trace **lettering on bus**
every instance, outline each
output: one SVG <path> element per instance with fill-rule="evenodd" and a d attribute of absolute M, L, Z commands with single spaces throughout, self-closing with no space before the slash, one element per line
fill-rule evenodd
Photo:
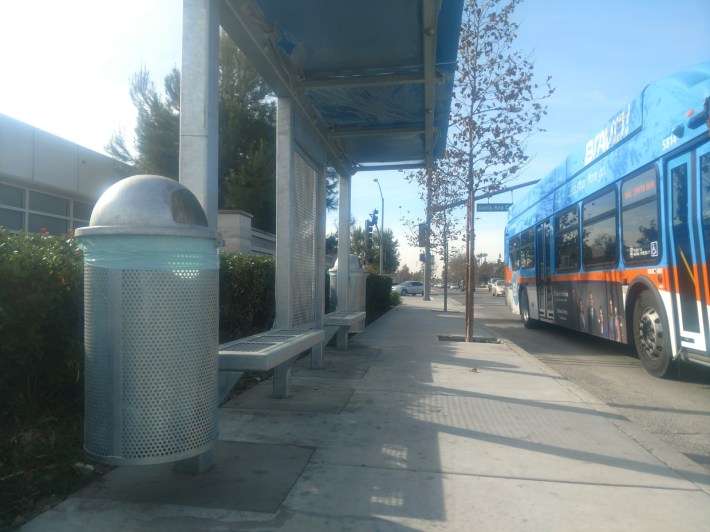
<path fill-rule="evenodd" d="M 654 195 L 656 192 L 656 184 L 655 179 L 650 179 L 635 186 L 634 187 L 624 191 L 624 198 L 625 202 L 631 200 L 637 201 L 646 197 Z"/>
<path fill-rule="evenodd" d="M 650 248 L 647 249 L 642 247 L 629 247 L 628 252 L 628 257 L 631 259 L 641 259 L 649 257 L 653 258 L 658 257 L 658 241 L 651 241 L 650 244 Z"/>
<path fill-rule="evenodd" d="M 678 140 L 677 136 L 674 134 L 672 134 L 667 137 L 665 137 L 662 141 L 662 146 L 664 152 L 677 144 Z"/>
<path fill-rule="evenodd" d="M 627 103 L 627 107 L 611 120 L 611 122 L 586 143 L 585 152 L 585 166 L 597 158 L 606 152 L 626 137 L 629 133 L 629 126 L 631 110 L 631 105 Z"/>
<path fill-rule="evenodd" d="M 602 167 L 582 177 L 572 184 L 569 191 L 571 199 L 578 196 L 582 194 L 588 186 L 602 183 L 607 173 L 606 168 Z"/>

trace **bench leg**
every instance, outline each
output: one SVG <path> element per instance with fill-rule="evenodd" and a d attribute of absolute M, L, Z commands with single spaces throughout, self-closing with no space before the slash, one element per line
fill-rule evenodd
<path fill-rule="evenodd" d="M 347 350 L 348 348 L 348 334 L 349 326 L 341 326 L 337 332 L 336 343 L 336 349 L 340 351 Z"/>
<path fill-rule="evenodd" d="M 311 369 L 322 369 L 324 364 L 323 359 L 323 354 L 324 342 L 321 342 L 312 347 L 311 358 Z"/>
<path fill-rule="evenodd" d="M 293 360 L 275 366 L 273 372 L 273 398 L 287 398 L 290 394 L 290 382 L 291 367 L 293 363 Z"/>
<path fill-rule="evenodd" d="M 220 404 L 238 381 L 244 372 L 240 371 L 233 371 L 223 370 L 218 372 L 218 396 Z"/>

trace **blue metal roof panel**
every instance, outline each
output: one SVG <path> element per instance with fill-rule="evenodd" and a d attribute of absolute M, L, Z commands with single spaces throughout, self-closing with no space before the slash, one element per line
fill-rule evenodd
<path fill-rule="evenodd" d="M 396 168 L 402 164 L 423 166 L 429 157 L 438 158 L 444 154 L 458 47 L 463 0 L 361 0 L 357 2 L 335 2 L 331 0 L 224 0 L 222 25 L 267 79 L 276 81 L 274 88 L 278 95 L 298 96 L 311 109 L 321 128 L 333 143 L 332 153 L 341 153 L 354 171 L 384 164 Z M 426 124 L 427 88 L 433 86 L 433 126 Z M 436 49 L 434 57 L 427 57 L 425 39 L 435 33 Z M 434 12 L 435 28 L 425 28 L 427 13 Z M 242 26 L 230 24 L 229 17 L 236 17 Z M 242 28 L 249 28 L 250 36 L 245 36 Z M 428 141 L 433 153 L 426 154 Z"/>

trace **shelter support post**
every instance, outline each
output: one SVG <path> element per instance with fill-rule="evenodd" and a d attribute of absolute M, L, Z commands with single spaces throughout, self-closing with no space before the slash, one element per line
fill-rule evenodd
<path fill-rule="evenodd" d="M 337 311 L 348 311 L 348 294 L 350 243 L 351 196 L 351 178 L 347 176 L 339 176 L 339 210 L 338 233 L 338 261 L 337 292 L 338 296 Z"/>
<path fill-rule="evenodd" d="M 218 63 L 219 39 L 219 4 L 215 2 L 206 2 L 199 0 L 183 0 L 183 30 L 180 125 L 179 181 L 194 193 L 201 204 L 207 216 L 209 227 L 217 231 L 218 203 Z"/>
<path fill-rule="evenodd" d="M 179 165 L 179 181 L 189 189 L 200 202 L 206 214 L 209 227 L 216 231 L 218 214 L 218 59 L 219 37 L 219 5 L 215 2 L 203 2 L 199 0 L 183 0 L 183 29 L 181 93 L 181 103 Z M 203 473 L 214 467 L 214 456 L 211 449 L 201 454 L 175 463 L 174 470 L 186 473 Z"/>

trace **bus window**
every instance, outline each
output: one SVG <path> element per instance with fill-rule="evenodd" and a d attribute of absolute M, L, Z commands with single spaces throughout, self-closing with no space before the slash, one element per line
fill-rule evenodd
<path fill-rule="evenodd" d="M 529 228 L 521 233 L 521 268 L 532 268 L 534 265 L 534 228 Z"/>
<path fill-rule="evenodd" d="M 555 257 L 557 271 L 574 271 L 579 269 L 579 215 L 578 206 L 576 205 L 557 215 L 555 219 L 555 248 L 556 252 Z"/>
<path fill-rule="evenodd" d="M 596 268 L 605 267 L 616 264 L 618 260 L 617 229 L 617 202 L 615 188 L 583 202 L 582 211 L 582 222 L 583 240 L 582 255 L 583 265 L 588 268 Z"/>
<path fill-rule="evenodd" d="M 622 183 L 621 192 L 622 214 L 622 245 L 624 261 L 631 263 L 656 263 L 660 260 L 659 217 L 658 213 L 657 178 L 657 173 L 654 168 L 639 175 L 626 180 Z"/>
<path fill-rule="evenodd" d="M 514 272 L 520 268 L 520 245 L 519 234 L 509 239 L 509 253 L 511 268 Z"/>

